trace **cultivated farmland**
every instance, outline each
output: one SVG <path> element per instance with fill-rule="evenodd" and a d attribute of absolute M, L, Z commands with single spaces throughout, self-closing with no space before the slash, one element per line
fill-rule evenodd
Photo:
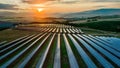
<path fill-rule="evenodd" d="M 78 27 L 75 27 L 67 25 L 59 24 L 31 24 L 27 25 L 20 25 L 14 29 L 28 31 L 37 31 L 37 33 L 35 33 L 23 36 L 15 39 L 15 40 L 8 42 L 4 41 L 0 42 L 0 68 L 7 68 L 5 67 L 12 68 L 120 68 L 120 44 L 119 42 L 115 42 L 117 43 L 117 46 L 114 42 L 115 40 L 120 41 L 120 39 L 113 37 L 95 36 L 87 34 L 83 34 L 85 33 Z"/>

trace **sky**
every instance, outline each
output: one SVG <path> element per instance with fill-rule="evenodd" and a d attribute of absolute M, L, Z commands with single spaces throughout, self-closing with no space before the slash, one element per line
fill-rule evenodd
<path fill-rule="evenodd" d="M 120 0 L 0 0 L 0 16 L 4 15 L 5 16 L 16 16 L 31 17 L 45 17 L 54 16 L 58 14 L 71 13 L 77 12 L 81 12 L 91 10 L 93 10 L 105 8 L 120 8 Z"/>

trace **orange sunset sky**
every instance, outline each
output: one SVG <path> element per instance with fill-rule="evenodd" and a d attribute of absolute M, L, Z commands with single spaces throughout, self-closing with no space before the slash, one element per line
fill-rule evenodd
<path fill-rule="evenodd" d="M 44 17 L 53 16 L 60 13 L 62 14 L 67 13 L 81 12 L 83 11 L 92 10 L 104 8 L 120 8 L 120 0 L 0 0 L 0 15 L 11 16 L 11 15 L 14 16 L 33 16 Z"/>

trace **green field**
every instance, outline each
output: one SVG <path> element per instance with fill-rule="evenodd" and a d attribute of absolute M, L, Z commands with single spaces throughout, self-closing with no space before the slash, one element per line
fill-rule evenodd
<path fill-rule="evenodd" d="M 120 21 L 99 21 L 95 22 L 90 22 L 77 24 L 69 24 L 71 25 L 79 27 L 83 27 L 95 29 L 106 31 L 119 32 L 120 32 Z"/>
<path fill-rule="evenodd" d="M 86 34 L 97 35 L 110 36 L 120 37 L 120 21 L 99 21 L 95 22 L 89 22 L 76 24 L 70 23 L 72 24 L 66 24 L 69 25 L 73 26 L 78 27 Z"/>

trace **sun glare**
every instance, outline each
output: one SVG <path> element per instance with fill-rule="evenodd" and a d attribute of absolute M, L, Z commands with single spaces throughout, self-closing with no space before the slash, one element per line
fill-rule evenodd
<path fill-rule="evenodd" d="M 40 12 L 44 10 L 43 8 L 39 8 L 37 9 L 39 13 Z"/>

